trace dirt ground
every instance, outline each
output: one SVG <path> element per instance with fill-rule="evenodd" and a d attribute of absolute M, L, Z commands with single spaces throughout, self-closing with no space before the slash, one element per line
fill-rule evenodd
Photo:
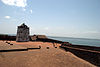
<path fill-rule="evenodd" d="M 12 42 L 8 41 L 13 44 L 15 45 L 10 45 L 8 46 L 12 46 L 16 45 L 27 48 L 39 48 L 37 47 L 41 46 L 41 49 L 35 49 L 26 51 L 22 51 L 8 52 L 0 52 L 0 67 L 95 67 L 95 66 L 88 62 L 84 60 L 79 58 L 70 52 L 67 52 L 59 48 L 60 44 L 55 44 L 44 42 L 20 42 L 10 41 Z M 2 41 L 1 41 L 0 42 L 0 46 L 6 45 L 9 45 L 4 42 Z M 49 47 L 48 49 L 46 48 Z M 58 48 L 55 48 L 56 47 Z"/>

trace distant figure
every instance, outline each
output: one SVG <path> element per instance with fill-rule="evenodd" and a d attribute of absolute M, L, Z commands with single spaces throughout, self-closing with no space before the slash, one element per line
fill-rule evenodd
<path fill-rule="evenodd" d="M 29 27 L 23 23 L 21 26 L 18 26 L 16 39 L 17 42 L 25 42 L 29 41 Z"/>

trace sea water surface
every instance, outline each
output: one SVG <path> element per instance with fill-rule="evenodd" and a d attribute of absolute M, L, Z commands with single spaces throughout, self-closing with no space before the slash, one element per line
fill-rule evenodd
<path fill-rule="evenodd" d="M 78 38 L 66 37 L 60 37 L 48 36 L 48 38 L 49 38 L 62 41 L 69 42 L 76 45 L 82 45 L 93 46 L 100 47 L 100 39 L 90 39 L 82 38 Z"/>

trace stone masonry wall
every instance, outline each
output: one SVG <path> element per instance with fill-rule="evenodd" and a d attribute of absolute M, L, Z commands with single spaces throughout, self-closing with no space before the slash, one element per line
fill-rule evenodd
<path fill-rule="evenodd" d="M 25 27 L 24 29 L 24 25 L 23 27 L 18 27 L 17 32 L 16 41 L 19 42 L 25 42 L 29 41 L 29 28 L 27 28 Z"/>

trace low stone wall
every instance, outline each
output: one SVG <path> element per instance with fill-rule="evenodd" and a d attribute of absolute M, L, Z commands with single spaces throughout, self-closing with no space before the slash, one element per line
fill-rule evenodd
<path fill-rule="evenodd" d="M 100 47 L 91 46 L 81 45 L 65 45 L 67 46 L 77 48 L 85 49 L 89 50 L 100 51 Z"/>
<path fill-rule="evenodd" d="M 86 50 L 86 49 L 79 49 L 80 48 L 80 46 L 77 46 L 78 48 L 77 49 L 75 47 L 71 47 L 69 48 L 69 47 L 61 46 L 61 48 L 65 49 L 66 51 L 69 51 L 71 52 L 77 56 L 97 66 L 100 66 L 100 51 L 93 51 L 91 47 L 91 50 Z M 90 47 L 87 47 L 88 48 L 90 49 Z M 81 47 L 82 48 L 82 46 Z M 85 47 L 86 47 L 86 46 Z M 95 48 L 95 47 L 94 48 Z"/>
<path fill-rule="evenodd" d="M 48 42 L 57 43 L 61 43 L 61 44 L 65 42 L 57 40 L 46 38 L 42 39 L 44 38 L 38 38 L 36 41 Z"/>
<path fill-rule="evenodd" d="M 0 35 L 0 40 L 11 40 L 15 41 L 16 40 L 16 36 L 12 36 L 4 35 Z"/>

